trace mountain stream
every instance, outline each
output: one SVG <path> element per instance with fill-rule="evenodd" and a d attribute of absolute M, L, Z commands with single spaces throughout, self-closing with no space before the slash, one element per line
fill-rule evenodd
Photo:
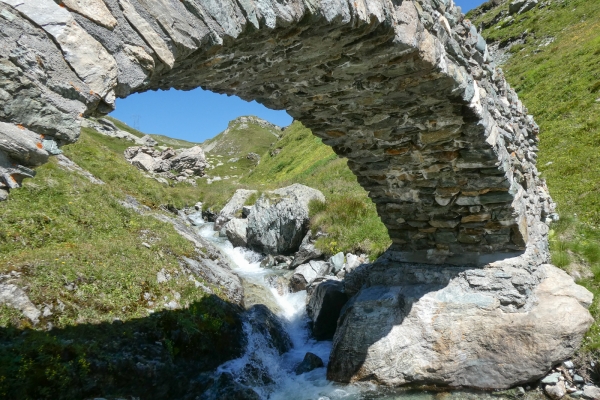
<path fill-rule="evenodd" d="M 273 348 L 269 346 L 264 336 L 253 330 L 249 322 L 245 323 L 244 328 L 248 339 L 245 353 L 238 359 L 232 360 L 220 366 L 217 372 L 229 372 L 240 382 L 245 382 L 245 375 L 249 364 L 265 372 L 268 377 L 264 385 L 248 384 L 262 399 L 269 400 L 375 400 L 427 400 L 442 399 L 446 400 L 495 399 L 499 400 L 513 397 L 490 393 L 459 391 L 445 392 L 410 389 L 390 389 L 370 383 L 346 384 L 331 382 L 326 379 L 326 368 L 333 341 L 317 341 L 311 337 L 306 309 L 306 291 L 280 294 L 277 289 L 270 286 L 268 278 L 279 271 L 260 267 L 261 255 L 245 248 L 235 247 L 225 238 L 221 237 L 213 229 L 213 223 L 205 223 L 195 228 L 199 234 L 214 244 L 226 257 L 231 267 L 243 281 L 248 303 L 248 292 L 251 291 L 250 303 L 266 305 L 271 311 L 279 317 L 292 342 L 292 349 L 281 355 Z M 314 353 L 322 359 L 325 366 L 297 376 L 294 369 L 303 359 L 307 352 Z"/>

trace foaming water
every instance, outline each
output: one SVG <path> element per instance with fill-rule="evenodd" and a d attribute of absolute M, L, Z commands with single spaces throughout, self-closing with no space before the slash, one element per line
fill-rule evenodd
<path fill-rule="evenodd" d="M 269 400 L 334 400 L 338 399 L 355 400 L 427 400 L 442 399 L 465 400 L 490 399 L 503 400 L 502 396 L 492 396 L 486 393 L 476 392 L 458 392 L 442 393 L 419 390 L 389 389 L 368 383 L 360 384 L 340 384 L 326 380 L 326 368 L 332 346 L 332 341 L 317 341 L 310 336 L 309 319 L 306 313 L 307 291 L 280 295 L 276 289 L 269 286 L 266 278 L 273 274 L 273 270 L 260 267 L 261 255 L 245 248 L 235 247 L 225 238 L 221 238 L 213 229 L 212 222 L 197 228 L 199 234 L 212 242 L 228 259 L 233 270 L 243 279 L 264 287 L 272 296 L 278 308 L 273 310 L 281 320 L 293 344 L 292 349 L 281 355 L 269 344 L 269 340 L 254 328 L 249 320 L 244 323 L 244 330 L 248 339 L 246 350 L 243 356 L 219 366 L 218 372 L 229 372 L 241 383 L 250 387 L 257 392 L 262 399 Z M 314 353 L 322 359 L 325 366 L 297 376 L 294 371 L 307 352 Z"/>

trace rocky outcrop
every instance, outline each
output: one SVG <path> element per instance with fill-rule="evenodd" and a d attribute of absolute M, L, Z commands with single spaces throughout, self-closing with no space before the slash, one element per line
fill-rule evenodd
<path fill-rule="evenodd" d="M 535 7 L 538 3 L 538 0 L 513 0 L 509 5 L 509 14 L 513 14 L 517 13 L 520 14 L 528 11 Z"/>
<path fill-rule="evenodd" d="M 97 132 L 106 136 L 127 140 L 135 143 L 140 146 L 148 146 L 153 147 L 158 143 L 150 135 L 146 135 L 141 138 L 126 131 L 120 129 L 111 121 L 105 118 L 101 118 L 96 120 L 88 119 L 84 119 L 82 122 L 82 127 L 87 127 L 93 129 Z"/>
<path fill-rule="evenodd" d="M 253 332 L 263 337 L 267 342 L 268 347 L 274 348 L 280 355 L 288 351 L 292 348 L 292 342 L 288 334 L 278 317 L 263 304 L 257 304 L 248 309 L 248 319 L 251 323 Z"/>
<path fill-rule="evenodd" d="M 366 379 L 389 385 L 428 382 L 455 387 L 463 386 L 487 389 L 499 389 L 539 379 L 555 364 L 570 357 L 579 345 L 593 320 L 587 310 L 592 300 L 592 293 L 574 283 L 566 273 L 548 264 L 533 273 L 520 269 L 516 271 L 505 265 L 487 269 L 474 269 L 455 267 L 436 267 L 421 265 L 386 264 L 377 262 L 367 275 L 362 288 L 349 302 L 342 312 L 328 367 L 328 379 L 347 382 Z M 519 298 L 528 299 L 518 308 Z M 540 278 L 541 284 L 533 284 Z"/>
<path fill-rule="evenodd" d="M 313 260 L 296 268 L 290 282 L 290 287 L 294 293 L 302 290 L 306 290 L 307 286 L 311 285 L 316 279 L 326 276 L 331 272 L 331 266 L 329 263 L 322 261 L 315 261 Z"/>
<path fill-rule="evenodd" d="M 255 190 L 238 189 L 232 197 L 219 213 L 215 221 L 214 229 L 219 230 L 231 219 L 237 216 L 242 210 L 246 202 L 253 194 L 258 192 Z"/>
<path fill-rule="evenodd" d="M 0 63 L 2 107 L 0 121 L 31 131 L 33 140 L 60 145 L 76 141 L 81 116 L 106 113 L 114 108 L 115 98 L 152 89 L 189 89 L 200 87 L 257 101 L 273 109 L 285 109 L 345 158 L 361 185 L 370 193 L 397 249 L 405 261 L 481 265 L 530 250 L 542 263 L 547 255 L 545 219 L 553 212 L 553 204 L 535 166 L 538 128 L 491 58 L 484 39 L 451 3 L 430 0 L 393 2 L 378 0 L 313 4 L 306 0 L 292 0 L 284 4 L 262 1 L 241 4 L 229 1 L 214 3 L 113 0 L 109 2 L 70 0 L 65 8 L 50 0 L 31 2 L 2 0 L 0 7 L 3 55 Z M 2 194 L 18 186 L 20 178 L 31 176 L 29 160 L 14 159 L 2 149 Z M 14 145 L 30 139 L 15 134 L 10 139 Z M 310 24 L 299 23 L 310 15 Z M 256 58 L 272 60 L 264 65 Z"/>
<path fill-rule="evenodd" d="M 167 148 L 161 151 L 145 146 L 128 147 L 124 153 L 125 158 L 133 165 L 146 172 L 160 174 L 164 177 L 179 181 L 195 176 L 200 177 L 204 175 L 204 171 L 207 165 L 203 150 L 198 146 L 176 151 L 171 148 Z M 177 171 L 177 174 L 172 173 Z"/>
<path fill-rule="evenodd" d="M 311 200 L 325 201 L 323 194 L 319 191 L 300 184 L 296 184 L 263 194 L 256 202 L 251 213 L 248 218 L 248 246 L 253 250 L 267 254 L 291 254 L 297 251 L 308 230 L 309 216 L 309 204 Z"/>

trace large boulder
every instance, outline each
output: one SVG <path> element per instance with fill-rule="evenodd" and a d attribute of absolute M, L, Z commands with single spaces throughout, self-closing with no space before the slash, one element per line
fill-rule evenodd
<path fill-rule="evenodd" d="M 324 366 L 322 359 L 313 353 L 307 352 L 303 360 L 295 369 L 296 375 L 300 375 L 311 371 L 315 369 L 320 368 Z"/>
<path fill-rule="evenodd" d="M 530 271 L 504 264 L 484 268 L 446 267 L 396 263 L 381 263 L 377 262 L 363 281 L 362 289 L 344 307 L 335 336 L 328 369 L 328 379 L 345 382 L 371 380 L 382 384 L 398 386 L 415 382 L 431 382 L 452 387 L 461 386 L 490 389 L 501 389 L 541 378 L 556 364 L 572 356 L 593 321 L 587 309 L 592 301 L 592 294 L 574 282 L 565 272 L 550 265 L 544 265 Z M 517 302 L 523 293 L 529 293 L 525 302 Z"/>
<path fill-rule="evenodd" d="M 246 202 L 253 194 L 258 192 L 255 190 L 238 189 L 232 197 L 219 213 L 215 221 L 214 229 L 219 230 L 231 219 L 235 217 L 243 208 Z"/>
<path fill-rule="evenodd" d="M 125 158 L 134 166 L 147 172 L 156 173 L 164 173 L 172 179 L 178 178 L 177 175 L 173 175 L 171 171 L 177 171 L 181 177 L 195 176 L 203 176 L 207 163 L 203 151 L 198 145 L 191 148 L 176 151 L 171 148 L 167 148 L 162 151 L 156 150 L 149 146 L 153 145 L 153 140 L 150 136 L 146 136 L 143 142 L 148 145 L 128 147 L 124 152 Z"/>
<path fill-rule="evenodd" d="M 252 328 L 253 333 L 258 334 L 267 342 L 267 346 L 276 350 L 280 355 L 288 351 L 292 348 L 292 342 L 288 334 L 278 317 L 266 306 L 262 304 L 255 304 L 248 311 L 248 319 Z"/>
<path fill-rule="evenodd" d="M 204 152 L 200 146 L 194 146 L 192 147 L 181 151 L 174 157 L 170 159 L 171 163 L 171 168 L 179 172 L 187 170 L 193 171 L 194 175 L 202 176 L 207 165 L 207 164 Z"/>
<path fill-rule="evenodd" d="M 287 187 L 263 194 L 257 201 L 248 219 L 248 246 L 256 251 L 268 254 L 291 254 L 297 251 L 308 230 L 309 220 L 309 204 L 311 200 L 325 201 L 323 194 L 319 191 L 300 184 L 295 184 Z"/>
<path fill-rule="evenodd" d="M 332 339 L 337 327 L 337 323 L 341 310 L 348 300 L 348 298 L 345 292 L 343 282 L 331 279 L 327 279 L 318 284 L 313 290 L 310 296 L 307 306 L 307 313 L 312 322 L 312 332 L 314 337 L 318 340 L 325 340 Z"/>
<path fill-rule="evenodd" d="M 248 223 L 246 219 L 241 219 L 236 218 L 232 219 L 224 225 L 225 232 L 227 237 L 234 247 L 247 247 L 247 236 L 246 232 Z"/>
<path fill-rule="evenodd" d="M 148 154 L 143 152 L 138 152 L 134 157 L 129 160 L 132 165 L 144 171 L 149 172 L 154 172 L 159 161 Z"/>
<path fill-rule="evenodd" d="M 315 261 L 313 260 L 296 268 L 290 282 L 290 287 L 293 292 L 304 290 L 318 278 L 328 275 L 331 270 L 331 266 L 329 263 L 322 261 Z"/>

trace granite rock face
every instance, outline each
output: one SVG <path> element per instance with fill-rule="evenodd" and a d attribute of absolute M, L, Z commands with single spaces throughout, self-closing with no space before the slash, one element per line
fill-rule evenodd
<path fill-rule="evenodd" d="M 383 0 L 316 2 L 308 0 L 237 2 L 130 0 L 68 0 L 62 7 L 52 0 L 34 1 L 0 0 L 0 43 L 4 50 L 0 56 L 0 122 L 25 128 L 39 140 L 50 140 L 59 145 L 76 141 L 82 116 L 106 114 L 114 108 L 115 98 L 149 90 L 174 88 L 186 90 L 200 87 L 260 102 L 270 108 L 286 110 L 315 133 L 338 154 L 348 158 L 350 167 L 376 204 L 381 217 L 388 228 L 396 249 L 408 262 L 484 264 L 531 250 L 544 262 L 547 254 L 545 221 L 554 206 L 536 168 L 538 127 L 492 60 L 483 39 L 452 3 L 431 0 L 393 1 Z M 34 163 L 16 158 L 0 148 L 0 190 L 5 194 L 30 175 Z M 10 136 L 13 148 L 27 145 L 28 136 Z"/>
<path fill-rule="evenodd" d="M 289 186 L 275 190 L 262 195 L 255 204 L 251 213 L 248 218 L 247 239 L 249 248 L 265 254 L 292 254 L 298 250 L 308 230 L 309 216 L 309 204 L 311 200 L 325 201 L 323 194 L 318 190 L 299 184 Z"/>
<path fill-rule="evenodd" d="M 362 275 L 363 287 L 346 305 L 341 313 L 328 368 L 328 379 L 344 382 L 370 380 L 389 385 L 430 382 L 453 387 L 463 386 L 487 389 L 502 389 L 541 378 L 556 364 L 570 357 L 579 346 L 593 321 L 587 309 L 592 302 L 592 294 L 574 282 L 566 273 L 550 265 L 544 265 L 533 271 L 502 264 L 483 269 L 447 266 L 443 267 L 396 263 L 388 261 L 375 263 L 369 272 Z"/>
<path fill-rule="evenodd" d="M 234 218 L 227 222 L 224 227 L 227 237 L 234 247 L 247 247 L 247 230 L 248 222 L 246 219 L 242 219 Z"/>
<path fill-rule="evenodd" d="M 246 201 L 254 194 L 258 192 L 256 190 L 238 189 L 232 197 L 219 213 L 215 222 L 214 229 L 219 230 L 231 219 L 235 217 L 243 208 Z"/>

